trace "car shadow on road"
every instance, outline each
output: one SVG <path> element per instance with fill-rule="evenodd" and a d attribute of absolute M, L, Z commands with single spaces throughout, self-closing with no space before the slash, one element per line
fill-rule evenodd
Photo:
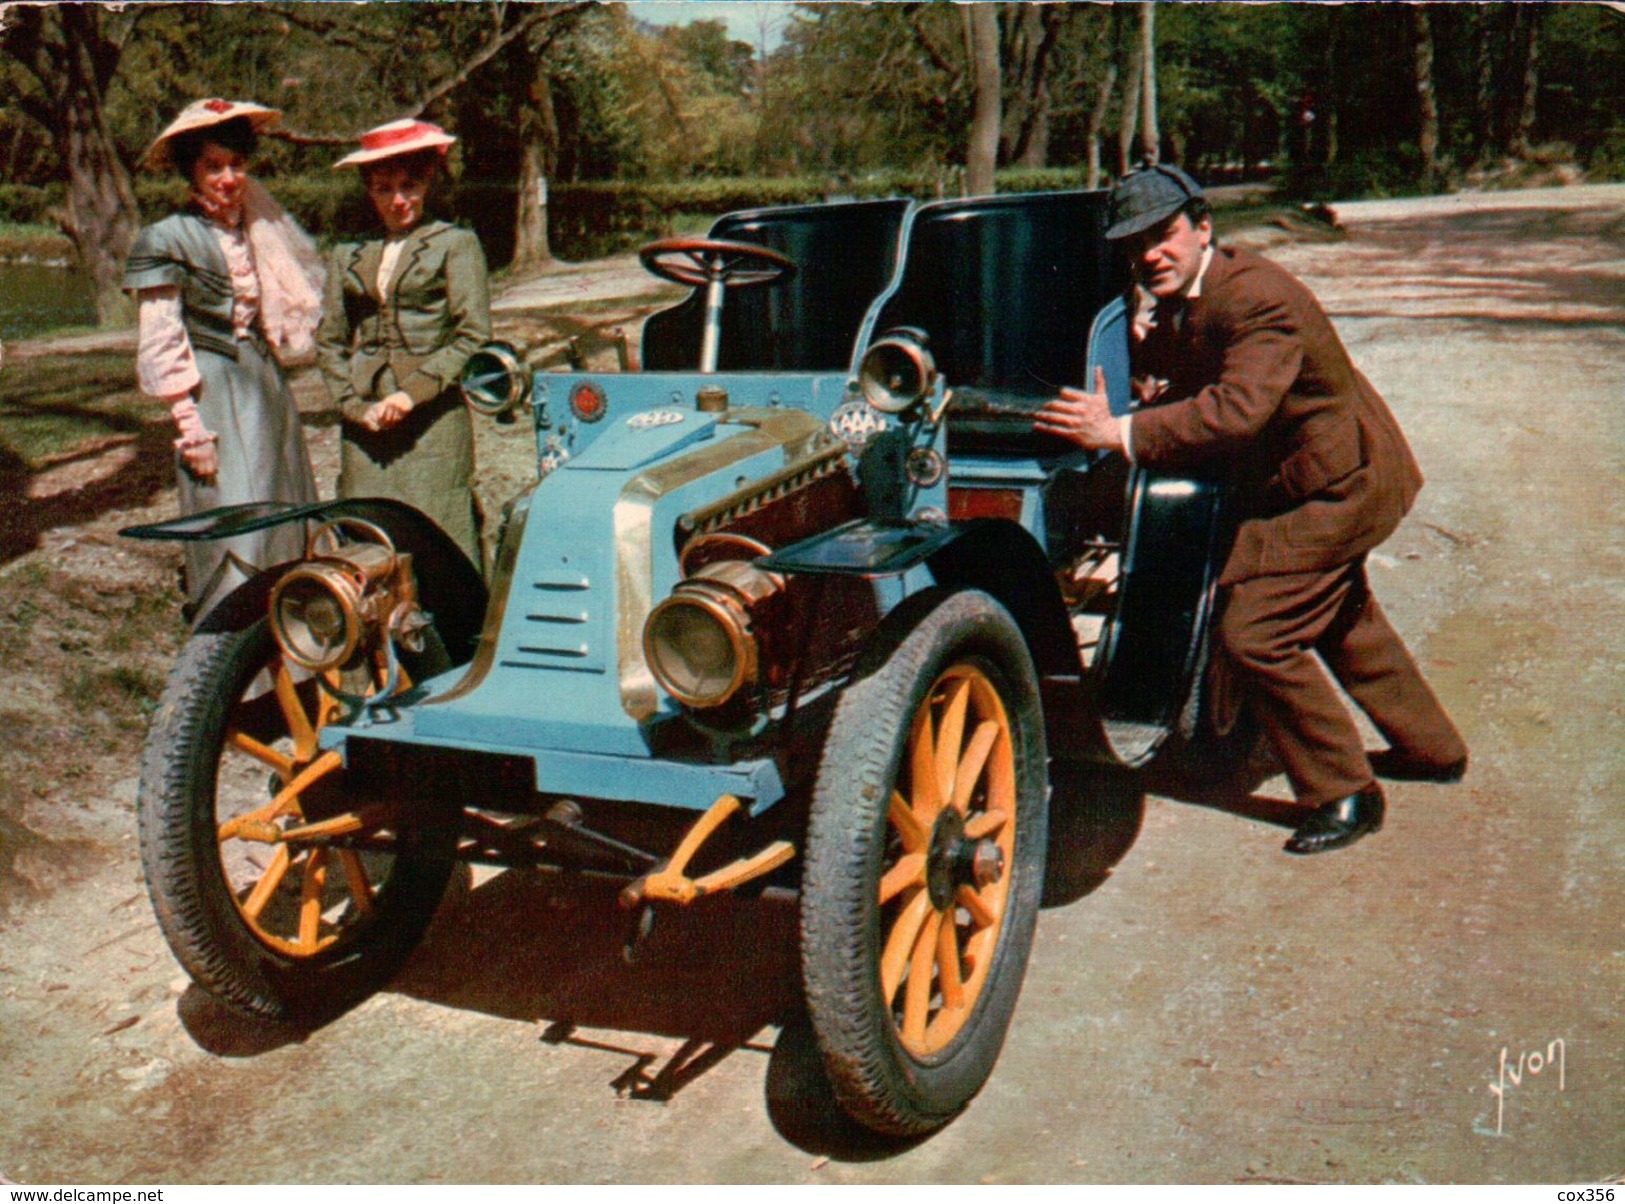
<path fill-rule="evenodd" d="M 303 1043 L 313 1030 L 299 1025 L 249 1017 L 229 1007 L 195 984 L 189 984 L 177 1002 L 177 1017 L 188 1034 L 199 1047 L 218 1057 L 243 1058 L 258 1056 L 288 1045 Z"/>
<path fill-rule="evenodd" d="M 441 911 L 426 940 L 389 989 L 424 1001 L 536 1025 L 540 1042 L 605 1054 L 604 1087 L 624 1099 L 664 1103 L 738 1052 L 768 1055 L 765 1090 L 768 1114 L 783 1138 L 809 1152 L 852 1161 L 885 1158 L 906 1147 L 871 1134 L 847 1119 L 833 1099 L 805 1013 L 801 982 L 797 905 L 783 896 L 718 895 L 687 908 L 661 908 L 647 933 L 639 927 L 639 916 L 618 906 L 619 882 L 557 872 L 509 870 L 476 885 Z"/>
<path fill-rule="evenodd" d="M 1201 806 L 1287 829 L 1295 829 L 1303 822 L 1304 810 L 1293 802 L 1258 793 L 1261 786 L 1278 773 L 1278 767 L 1271 764 L 1240 767 L 1230 775 L 1214 778 L 1188 773 L 1176 768 L 1153 768 L 1141 776 L 1140 785 L 1147 793 L 1171 800 Z"/>
<path fill-rule="evenodd" d="M 718 895 L 685 909 L 661 909 L 652 928 L 640 935 L 636 914 L 617 906 L 617 881 L 543 870 L 509 870 L 470 887 L 466 875 L 456 881 L 420 948 L 386 990 L 430 1003 L 534 1025 L 539 1043 L 602 1055 L 603 1074 L 598 1086 L 624 1099 L 664 1104 L 737 1053 L 767 1055 L 764 1090 L 768 1116 L 782 1137 L 807 1152 L 844 1161 L 871 1161 L 893 1156 L 917 1142 L 881 1138 L 848 1119 L 834 1099 L 805 1011 L 799 964 L 798 909 L 792 898 Z M 219 1057 L 249 1057 L 309 1039 L 312 1030 L 242 1017 L 194 986 L 183 995 L 178 1008 L 181 1021 L 197 1044 Z"/>
<path fill-rule="evenodd" d="M 1144 818 L 1145 787 L 1136 773 L 1111 767 L 1053 762 L 1050 774 L 1049 844 L 1042 904 L 1046 909 L 1072 904 L 1102 886 L 1136 841 Z"/>
<path fill-rule="evenodd" d="M 621 881 L 548 870 L 506 870 L 472 885 L 467 874 L 459 876 L 424 940 L 387 991 L 434 1004 L 536 1026 L 538 1042 L 603 1056 L 600 1087 L 623 1099 L 665 1103 L 735 1054 L 767 1054 L 764 1091 L 768 1116 L 783 1139 L 814 1155 L 859 1163 L 892 1157 L 925 1139 L 882 1138 L 851 1121 L 834 1098 L 805 1009 L 799 958 L 798 906 L 789 893 L 716 895 L 687 908 L 662 907 L 648 932 L 617 902 Z M 1132 845 L 1141 825 L 1144 797 L 1131 775 L 1090 776 L 1087 785 L 1061 770 L 1052 831 L 1052 866 L 1065 872 L 1046 881 L 1045 905 L 1072 902 L 1100 886 Z M 198 1044 L 219 1056 L 248 1057 L 307 1039 L 309 1030 L 241 1018 L 193 987 L 180 1001 L 181 1020 Z"/>
<path fill-rule="evenodd" d="M 633 943 L 637 915 L 618 906 L 619 881 L 549 870 L 508 870 L 450 898 L 423 943 L 392 986 L 395 991 L 441 1005 L 542 1025 L 559 1041 L 568 1027 L 633 1031 L 738 1046 L 800 1004 L 795 905 L 744 896 L 719 895 L 688 907 L 656 910 L 652 930 Z"/>

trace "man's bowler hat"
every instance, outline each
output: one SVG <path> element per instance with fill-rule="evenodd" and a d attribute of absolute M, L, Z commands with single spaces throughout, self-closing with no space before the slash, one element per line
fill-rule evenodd
<path fill-rule="evenodd" d="M 1113 190 L 1110 205 L 1110 224 L 1105 237 L 1110 240 L 1120 240 L 1142 232 L 1177 213 L 1190 201 L 1203 196 L 1202 188 L 1186 173 L 1177 167 L 1148 164 L 1124 176 Z"/>

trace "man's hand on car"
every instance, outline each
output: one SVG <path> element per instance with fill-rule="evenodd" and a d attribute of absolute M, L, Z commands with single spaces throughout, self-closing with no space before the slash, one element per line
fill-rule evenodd
<path fill-rule="evenodd" d="M 1034 429 L 1037 433 L 1051 434 L 1087 449 L 1124 450 L 1121 424 L 1111 413 L 1107 396 L 1104 369 L 1096 367 L 1093 391 L 1067 387 L 1061 388 L 1059 397 L 1046 403 L 1035 416 Z"/>

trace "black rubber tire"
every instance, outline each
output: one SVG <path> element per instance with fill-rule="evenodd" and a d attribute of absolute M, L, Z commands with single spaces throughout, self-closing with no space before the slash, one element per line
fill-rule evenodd
<path fill-rule="evenodd" d="M 916 594 L 886 618 L 835 708 L 811 802 L 801 905 L 803 971 L 809 1014 L 836 1097 L 847 1114 L 869 1130 L 896 1137 L 918 1136 L 937 1129 L 957 1115 L 986 1083 L 999 1053 L 1022 985 L 1043 885 L 1047 819 L 1046 746 L 1035 671 L 1024 638 L 1006 610 L 980 590 Z M 968 665 L 990 680 L 1007 717 L 1014 762 L 1016 821 L 1002 919 L 988 972 L 955 1035 L 941 1048 L 923 1057 L 905 1047 L 881 984 L 882 920 L 879 885 L 889 850 L 888 809 L 901 772 L 914 720 L 941 674 Z"/>
<path fill-rule="evenodd" d="M 217 838 L 216 787 L 228 727 L 240 700 L 263 668 L 276 664 L 279 652 L 263 618 L 243 630 L 197 632 L 181 650 L 153 719 L 142 756 L 138 811 L 141 856 L 149 893 L 161 928 L 177 959 L 196 983 L 231 1008 L 249 1016 L 296 1023 L 321 1023 L 354 1004 L 388 980 L 420 941 L 444 891 L 453 863 L 456 827 L 443 821 L 400 830 L 388 872 L 379 879 L 370 914 L 354 921 L 332 945 L 308 956 L 288 956 L 256 937 L 232 894 Z M 408 667 L 419 678 L 450 667 L 438 638 L 432 638 L 424 656 Z"/>

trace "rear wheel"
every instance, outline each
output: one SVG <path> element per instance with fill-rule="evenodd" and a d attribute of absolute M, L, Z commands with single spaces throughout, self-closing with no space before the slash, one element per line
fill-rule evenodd
<path fill-rule="evenodd" d="M 810 1016 L 836 1096 L 856 1121 L 878 1132 L 900 1136 L 923 1134 L 951 1120 L 983 1086 L 997 1059 L 1024 976 L 1042 885 L 1046 841 L 1045 748 L 1035 675 L 1024 640 L 1007 612 L 987 595 L 970 590 L 919 597 L 894 614 L 836 707 L 811 807 L 802 905 L 803 959 Z"/>
<path fill-rule="evenodd" d="M 386 981 L 418 943 L 442 895 L 452 864 L 455 831 L 451 824 L 409 819 L 387 800 L 360 805 L 345 794 L 340 754 L 319 749 L 319 732 L 343 707 L 333 692 L 359 696 L 375 692 L 387 677 L 381 664 L 331 674 L 326 691 L 312 678 L 297 683 L 263 619 L 240 631 L 195 633 L 181 652 L 159 705 L 143 754 L 139 811 L 142 861 L 159 923 L 178 960 L 198 984 L 240 1012 L 280 1020 L 315 1020 L 337 1013 Z M 424 654 L 405 667 L 419 678 L 450 667 L 432 630 Z"/>

